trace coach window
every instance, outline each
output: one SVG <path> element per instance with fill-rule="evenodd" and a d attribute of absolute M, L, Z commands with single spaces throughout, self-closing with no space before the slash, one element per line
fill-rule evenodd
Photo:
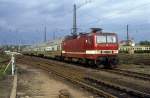
<path fill-rule="evenodd" d="M 60 50 L 60 46 L 58 44 L 57 49 L 58 50 Z"/>
<path fill-rule="evenodd" d="M 148 50 L 149 50 L 148 46 L 147 49 Z"/>
<path fill-rule="evenodd" d="M 54 47 L 52 47 L 52 51 L 54 51 Z"/>

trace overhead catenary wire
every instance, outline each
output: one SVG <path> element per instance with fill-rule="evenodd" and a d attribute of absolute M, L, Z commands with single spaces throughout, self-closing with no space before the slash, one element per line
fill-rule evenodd
<path fill-rule="evenodd" d="M 132 11 L 140 8 L 145 7 L 149 5 L 150 5 L 150 2 L 142 4 L 126 9 L 123 10 L 118 12 L 118 14 L 119 14 L 121 15 L 116 17 L 118 18 L 121 17 L 123 13 L 124 14 L 127 13 L 131 13 Z M 109 16 L 105 16 L 97 17 L 91 15 L 87 13 L 86 14 L 87 16 L 94 17 L 95 20 L 87 23 L 85 24 L 79 25 L 80 27 L 84 27 L 88 25 L 86 24 L 91 24 L 89 25 L 93 24 L 97 24 L 96 23 L 109 18 L 109 17 L 113 17 L 108 15 Z"/>

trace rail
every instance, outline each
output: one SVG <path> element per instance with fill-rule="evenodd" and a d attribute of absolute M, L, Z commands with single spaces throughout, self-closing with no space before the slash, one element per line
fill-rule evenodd
<path fill-rule="evenodd" d="M 93 77 L 85 77 L 85 80 L 89 81 L 93 83 L 97 84 L 97 87 L 99 85 L 103 85 L 111 88 L 115 90 L 118 90 L 133 96 L 133 97 L 138 98 L 150 98 L 150 94 L 138 91 L 139 90 L 136 90 L 126 87 L 111 83 L 107 82 L 102 80 L 96 79 Z"/>
<path fill-rule="evenodd" d="M 121 69 L 116 69 L 112 70 L 104 70 L 104 71 L 113 73 L 122 75 L 136 78 L 145 80 L 150 81 L 150 74 L 147 74 L 135 72 Z"/>

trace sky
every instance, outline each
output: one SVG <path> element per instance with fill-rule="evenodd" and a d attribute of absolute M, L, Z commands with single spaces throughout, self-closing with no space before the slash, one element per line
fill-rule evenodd
<path fill-rule="evenodd" d="M 51 40 L 60 38 L 71 33 L 72 23 L 73 11 L 73 4 L 77 4 L 77 24 L 78 32 L 89 32 L 91 27 L 98 27 L 102 28 L 107 32 L 114 32 L 118 34 L 120 40 L 126 39 L 126 25 L 129 24 L 129 37 L 137 42 L 144 40 L 150 40 L 150 17 L 149 19 L 150 13 L 150 0 L 0 0 L 0 44 L 30 44 L 42 42 L 44 39 L 44 29 L 46 26 L 47 32 L 47 40 Z"/>

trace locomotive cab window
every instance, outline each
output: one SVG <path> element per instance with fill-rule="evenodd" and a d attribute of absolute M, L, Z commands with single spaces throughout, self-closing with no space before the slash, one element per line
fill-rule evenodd
<path fill-rule="evenodd" d="M 100 35 L 102 36 L 97 36 L 96 39 L 97 43 L 106 43 L 106 36 L 104 35 Z"/>
<path fill-rule="evenodd" d="M 116 43 L 116 36 L 112 35 L 108 35 L 107 38 L 107 43 Z"/>
<path fill-rule="evenodd" d="M 116 36 L 112 35 L 100 35 L 96 36 L 96 42 L 99 43 L 116 43 L 117 41 Z"/>

